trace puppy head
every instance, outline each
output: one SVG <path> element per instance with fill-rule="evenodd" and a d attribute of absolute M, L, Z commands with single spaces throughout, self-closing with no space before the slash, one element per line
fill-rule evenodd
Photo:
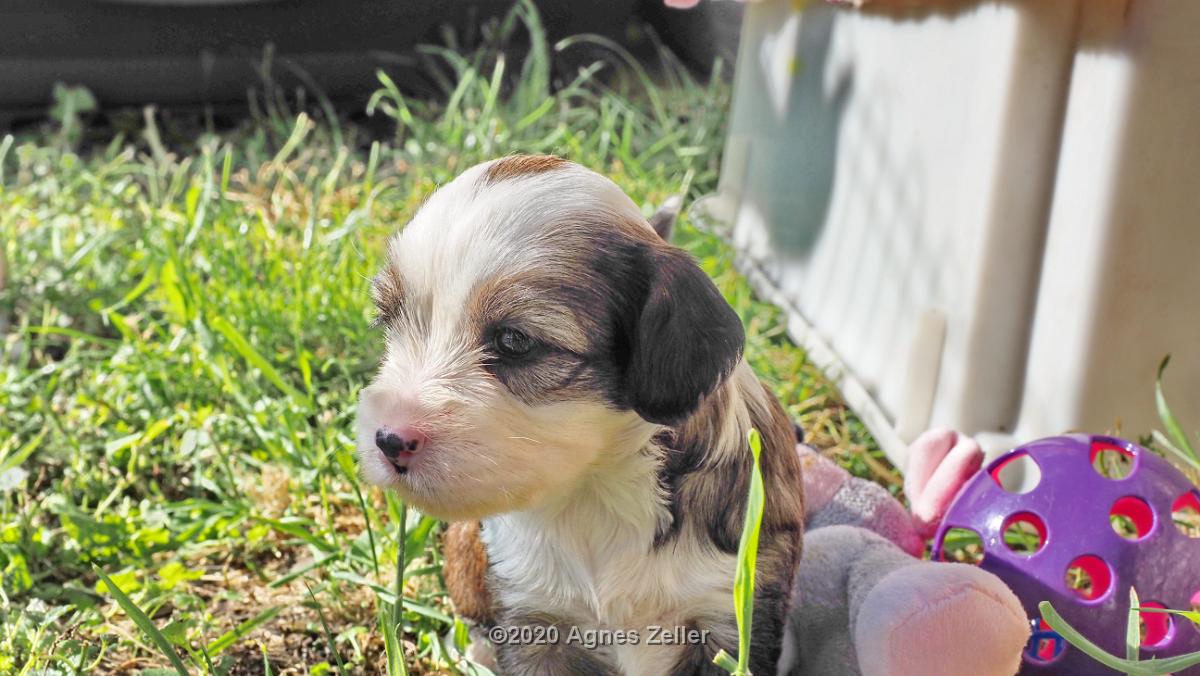
<path fill-rule="evenodd" d="M 471 519 L 535 506 L 552 497 L 565 495 L 589 470 L 626 461 L 662 425 L 670 425 L 688 417 L 739 361 L 744 335 L 739 319 L 687 254 L 663 242 L 624 193 L 608 179 L 572 163 L 546 156 L 514 156 L 475 166 L 435 192 L 408 225 L 390 242 L 387 261 L 373 282 L 385 347 L 378 374 L 360 396 L 356 439 L 364 477 L 396 491 L 429 514 L 449 519 Z"/>

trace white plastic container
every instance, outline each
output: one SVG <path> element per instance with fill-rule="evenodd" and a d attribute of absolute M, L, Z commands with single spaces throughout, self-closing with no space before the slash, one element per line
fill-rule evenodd
<path fill-rule="evenodd" d="M 1153 385 L 1156 363 L 1168 352 L 1175 354 L 1167 379 L 1170 398 L 1179 415 L 1200 428 L 1200 70 L 1200 3 L 1188 0 L 956 3 L 944 12 L 866 13 L 810 2 L 802 12 L 785 0 L 749 5 L 740 46 L 734 106 L 718 196 L 706 205 L 713 216 L 731 224 L 729 237 L 758 291 L 788 310 L 790 332 L 834 378 L 896 465 L 903 469 L 905 444 L 929 426 L 949 426 L 980 437 L 991 452 L 1070 429 L 1146 434 L 1155 424 Z"/>

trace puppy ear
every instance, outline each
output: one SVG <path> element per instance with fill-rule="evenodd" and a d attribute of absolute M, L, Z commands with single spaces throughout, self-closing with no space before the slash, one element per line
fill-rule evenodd
<path fill-rule="evenodd" d="M 702 397 L 713 391 L 739 361 L 744 343 L 744 331 L 740 320 L 709 278 L 685 252 L 674 247 L 657 244 L 651 247 L 647 262 L 649 283 L 644 302 L 631 330 L 631 353 L 625 376 L 625 385 L 632 408 L 643 418 L 651 422 L 668 425 L 678 423 L 696 410 Z"/>
<path fill-rule="evenodd" d="M 662 240 L 666 242 L 670 241 L 674 226 L 680 212 L 682 204 L 682 198 L 677 194 L 667 199 L 663 204 L 649 219 L 649 223 Z"/>

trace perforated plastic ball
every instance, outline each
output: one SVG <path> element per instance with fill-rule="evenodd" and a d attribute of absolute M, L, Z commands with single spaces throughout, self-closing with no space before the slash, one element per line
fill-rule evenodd
<path fill-rule="evenodd" d="M 983 552 L 982 567 L 1000 577 L 1020 598 L 1032 623 L 1033 637 L 1025 650 L 1022 674 L 1115 674 L 1065 642 L 1039 620 L 1038 602 L 1049 601 L 1070 624 L 1113 655 L 1124 656 L 1130 585 L 1136 588 L 1143 606 L 1189 610 L 1200 601 L 1200 535 L 1194 515 L 1200 515 L 1200 493 L 1183 474 L 1163 459 L 1133 443 L 1113 437 L 1073 435 L 1039 440 L 1022 446 L 993 461 L 967 483 L 951 505 L 934 540 L 934 559 L 945 558 L 947 540 L 977 533 Z M 1162 658 L 1200 650 L 1200 628 L 1184 618 L 1158 613 L 1142 613 L 1144 628 L 1141 659 Z M 1023 471 L 1026 479 L 1013 489 L 1012 475 Z M 1200 674 L 1199 666 L 1178 673 Z"/>

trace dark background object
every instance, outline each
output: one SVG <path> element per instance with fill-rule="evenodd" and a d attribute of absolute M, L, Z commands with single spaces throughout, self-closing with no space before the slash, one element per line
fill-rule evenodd
<path fill-rule="evenodd" d="M 423 79 L 414 46 L 425 43 L 442 44 L 440 28 L 446 25 L 468 34 L 490 18 L 502 16 L 512 8 L 513 0 L 4 0 L 0 5 L 0 110 L 46 109 L 55 82 L 86 86 L 103 106 L 245 102 L 248 89 L 261 85 L 264 63 L 271 65 L 271 77 L 282 86 L 296 85 L 334 99 L 364 99 L 378 86 L 374 70 L 384 68 L 403 86 Z M 534 0 L 551 39 L 584 32 L 620 36 L 638 0 L 606 0 L 592 3 L 573 0 Z"/>
<path fill-rule="evenodd" d="M 731 76 L 736 58 L 744 8 L 744 2 L 730 0 L 703 0 L 695 7 L 685 10 L 666 7 L 661 0 L 642 0 L 640 11 L 660 35 L 665 43 L 687 63 L 705 75 L 709 72 L 715 59 L 719 57 L 724 61 L 725 72 Z"/>

